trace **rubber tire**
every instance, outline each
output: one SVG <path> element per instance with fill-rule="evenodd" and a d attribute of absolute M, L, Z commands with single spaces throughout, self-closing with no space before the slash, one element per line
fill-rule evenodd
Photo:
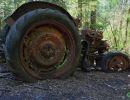
<path fill-rule="evenodd" d="M 72 66 L 70 66 L 69 70 L 67 69 L 63 74 L 62 72 L 62 76 L 58 76 L 58 78 L 66 78 L 73 74 L 79 62 L 79 59 L 81 50 L 80 36 L 79 36 L 77 27 L 74 25 L 73 21 L 69 19 L 66 15 L 56 10 L 53 10 L 48 8 L 46 9 L 38 9 L 27 13 L 19 18 L 14 24 L 11 28 L 6 39 L 6 44 L 5 42 L 6 50 L 6 60 L 10 67 L 13 72 L 14 73 L 20 77 L 21 77 L 23 81 L 30 82 L 36 81 L 38 80 L 28 74 L 22 67 L 21 63 L 20 62 L 19 50 L 20 48 L 19 46 L 24 35 L 24 34 L 27 30 L 29 26 L 35 24 L 36 22 L 40 22 L 42 20 L 51 19 L 56 21 L 62 24 L 66 27 L 67 27 L 69 31 L 70 31 L 73 36 L 76 47 L 77 48 L 74 48 L 76 51 L 75 63 L 74 62 Z"/>
<path fill-rule="evenodd" d="M 125 58 L 128 63 L 128 67 L 130 68 L 130 61 L 129 57 L 125 54 L 120 52 L 109 52 L 105 54 L 102 54 L 101 61 L 99 61 L 98 66 L 100 66 L 104 72 L 113 72 L 111 69 L 110 71 L 106 65 L 107 62 L 115 56 L 118 56 L 119 55 Z"/>

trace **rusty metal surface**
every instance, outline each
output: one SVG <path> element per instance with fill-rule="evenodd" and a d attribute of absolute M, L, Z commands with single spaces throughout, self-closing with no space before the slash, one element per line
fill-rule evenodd
<path fill-rule="evenodd" d="M 41 79 L 47 75 L 46 77 L 46 78 L 50 77 L 48 75 L 50 75 L 58 70 L 60 70 L 61 67 L 66 67 L 72 63 L 76 63 L 71 59 L 74 59 L 75 55 L 75 46 L 73 39 L 68 29 L 67 29 L 62 25 L 54 21 L 47 20 L 42 22 L 42 21 L 31 26 L 26 33 L 23 38 L 21 45 L 20 54 L 21 52 L 21 62 L 24 67 L 25 70 L 36 78 Z M 57 75 L 58 74 L 62 73 L 62 69 Z M 64 72 L 64 69 L 63 70 Z"/>
<path fill-rule="evenodd" d="M 103 38 L 103 32 L 99 31 L 91 30 L 85 29 L 87 30 L 82 30 L 81 33 L 81 35 L 84 41 L 86 41 L 87 45 L 88 43 L 87 47 L 83 47 L 86 48 L 87 48 L 85 52 L 86 52 L 85 54 L 85 58 L 81 60 L 85 61 L 84 62 L 83 66 L 82 64 L 83 68 L 82 66 L 83 70 L 87 71 L 86 70 L 88 71 L 88 69 L 100 67 L 98 66 L 98 62 L 100 62 L 101 58 L 101 54 L 103 54 L 103 53 L 108 51 L 109 47 L 108 43 L 104 40 L 102 40 Z M 97 68 L 100 69 L 102 68 Z"/>
<path fill-rule="evenodd" d="M 82 35 L 87 38 L 87 35 L 89 39 L 90 38 L 95 39 L 93 38 L 98 39 L 103 39 L 103 32 L 99 31 L 91 30 L 85 29 L 87 30 L 82 30 Z"/>
<path fill-rule="evenodd" d="M 42 33 L 42 34 L 38 36 L 37 35 L 35 39 L 31 39 L 31 43 L 30 46 L 29 50 L 30 48 L 29 52 L 33 62 L 33 60 L 35 61 L 39 64 L 41 64 L 41 66 L 47 66 L 47 67 L 52 65 L 55 64 L 62 59 L 65 54 L 64 54 L 66 50 L 65 50 L 66 48 L 63 37 L 62 36 L 57 30 L 51 27 L 44 26 L 34 30 L 31 34 Z M 44 34 L 43 32 L 44 29 Z M 29 37 L 31 38 L 31 36 Z M 29 39 L 28 41 L 30 41 Z"/>
<path fill-rule="evenodd" d="M 125 70 L 129 68 L 129 64 L 127 60 L 122 56 L 119 55 L 117 56 L 112 57 L 110 60 L 109 59 L 106 65 L 107 67 L 108 65 L 108 69 L 112 71 L 121 71 Z"/>
<path fill-rule="evenodd" d="M 104 40 L 102 40 L 103 38 L 103 32 L 99 31 L 91 30 L 83 30 L 82 29 L 81 34 L 84 40 L 86 40 L 89 44 L 89 51 L 87 52 L 92 53 L 93 53 L 97 51 L 100 53 L 104 53 L 104 52 L 108 51 L 109 47 L 108 43 Z"/>
<path fill-rule="evenodd" d="M 26 13 L 33 10 L 37 9 L 41 9 L 50 8 L 51 9 L 60 11 L 62 13 L 67 15 L 75 24 L 76 25 L 75 21 L 74 20 L 70 14 L 63 8 L 54 4 L 46 2 L 38 1 L 34 1 L 36 2 L 29 2 L 24 4 L 17 9 L 10 17 L 14 20 L 16 21 L 17 19 Z M 7 17 L 6 21 L 8 19 Z"/>
<path fill-rule="evenodd" d="M 86 52 L 85 58 L 84 61 L 85 62 L 84 65 L 85 67 L 82 68 L 92 67 L 92 66 L 96 68 L 96 67 L 100 67 L 102 69 L 101 63 L 105 63 L 101 61 L 106 58 L 102 57 L 108 54 L 105 53 L 108 52 L 109 46 L 107 42 L 108 41 L 103 40 L 103 33 L 99 31 L 89 30 L 82 30 L 81 34 L 84 40 L 87 41 L 89 47 L 88 48 Z M 115 71 L 124 71 L 129 69 L 129 62 L 127 58 L 120 54 L 116 55 L 110 55 L 106 62 L 105 66 L 109 69 L 106 70 Z"/>

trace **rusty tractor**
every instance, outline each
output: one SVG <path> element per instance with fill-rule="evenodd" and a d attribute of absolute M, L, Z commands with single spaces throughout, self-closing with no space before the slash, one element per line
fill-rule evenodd
<path fill-rule="evenodd" d="M 95 68 L 100 67 L 104 71 L 121 71 L 128 70 L 130 64 L 128 56 L 122 53 L 118 52 L 108 52 L 109 46 L 107 42 L 103 40 L 103 33 L 98 31 L 90 30 L 83 30 L 79 33 L 77 24 L 75 20 L 66 10 L 59 6 L 50 3 L 37 1 L 38 2 L 30 2 L 24 4 L 20 7 L 10 16 L 5 20 L 6 24 L 4 28 L 1 33 L 1 39 L 5 46 L 5 53 L 6 61 L 9 65 L 9 67 L 13 73 L 19 77 L 24 81 L 30 82 L 38 80 L 57 78 L 62 79 L 66 78 L 74 73 L 77 67 L 80 66 L 82 70 L 87 71 L 87 68 L 94 66 Z"/>

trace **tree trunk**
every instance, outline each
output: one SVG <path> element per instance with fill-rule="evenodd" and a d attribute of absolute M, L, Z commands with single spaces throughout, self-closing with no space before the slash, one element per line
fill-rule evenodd
<path fill-rule="evenodd" d="M 33 2 L 35 0 L 27 0 L 27 2 Z"/>
<path fill-rule="evenodd" d="M 127 17 L 126 22 L 125 34 L 124 47 L 125 49 L 127 45 L 128 36 L 128 32 L 129 22 L 129 17 Z M 127 15 L 129 16 L 130 14 L 130 9 L 129 7 Z M 126 0 L 125 3 L 126 6 L 128 2 L 128 0 Z"/>
<path fill-rule="evenodd" d="M 95 30 L 96 30 L 96 7 L 94 11 L 91 11 L 91 15 L 90 18 L 91 16 L 90 20 L 91 24 L 90 25 L 90 29 Z"/>
<path fill-rule="evenodd" d="M 82 25 L 82 15 L 83 17 L 82 10 L 82 0 L 78 0 L 78 17 L 80 18 L 80 22 L 81 22 L 79 26 L 80 28 Z"/>
<path fill-rule="evenodd" d="M 124 47 L 126 47 L 127 46 L 128 34 L 129 20 L 129 17 L 128 17 L 126 21 L 126 25 L 125 36 Z M 130 9 L 129 7 L 128 14 L 129 15 L 130 15 Z"/>

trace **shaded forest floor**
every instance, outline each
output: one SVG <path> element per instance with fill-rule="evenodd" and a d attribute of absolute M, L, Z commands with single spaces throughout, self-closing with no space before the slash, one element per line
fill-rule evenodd
<path fill-rule="evenodd" d="M 129 88 L 130 82 L 130 78 L 128 77 L 129 73 L 130 72 L 116 73 L 106 73 L 97 71 L 93 72 L 88 72 L 88 73 L 80 71 L 76 71 L 74 75 L 68 79 L 64 80 L 46 80 L 40 81 L 36 83 L 25 83 L 21 81 L 16 80 L 14 76 L 11 72 L 8 71 L 5 64 L 1 64 L 0 67 L 0 100 L 129 100 L 130 98 L 129 98 L 126 96 L 129 91 L 130 93 L 130 86 Z"/>

